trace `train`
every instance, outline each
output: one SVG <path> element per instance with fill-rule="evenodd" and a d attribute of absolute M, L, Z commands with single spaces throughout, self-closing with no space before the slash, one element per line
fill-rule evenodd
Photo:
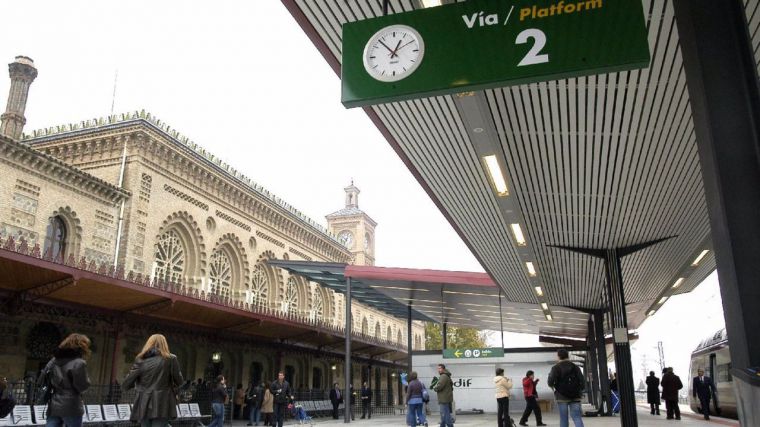
<path fill-rule="evenodd" d="M 712 400 L 710 411 L 712 415 L 738 419 L 737 402 L 733 387 L 731 371 L 731 362 L 726 329 L 721 329 L 702 341 L 691 355 L 688 383 L 689 404 L 692 410 L 698 413 L 699 400 L 693 397 L 693 384 L 692 379 L 697 376 L 697 370 L 702 368 L 707 376 L 711 377 L 715 383 L 717 398 Z"/>

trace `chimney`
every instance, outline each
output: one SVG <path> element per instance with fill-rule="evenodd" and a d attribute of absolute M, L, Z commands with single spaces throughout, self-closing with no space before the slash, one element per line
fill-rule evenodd
<path fill-rule="evenodd" d="M 24 115 L 30 85 L 38 75 L 32 59 L 24 56 L 17 56 L 14 62 L 9 65 L 9 72 L 11 80 L 11 85 L 6 110 L 0 117 L 0 135 L 8 137 L 17 141 L 21 138 L 23 128 L 26 122 Z"/>

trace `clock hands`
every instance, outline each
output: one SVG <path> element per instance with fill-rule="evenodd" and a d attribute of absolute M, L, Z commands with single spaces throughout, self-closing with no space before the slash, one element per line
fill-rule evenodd
<path fill-rule="evenodd" d="M 397 53 L 398 49 L 399 51 L 399 47 L 401 44 L 402 40 L 399 40 L 397 44 L 395 49 L 393 50 L 391 54 L 391 58 L 395 57 L 393 56 L 398 56 Z"/>
<path fill-rule="evenodd" d="M 381 44 L 393 55 L 395 51 L 388 46 L 381 40 L 378 40 L 380 44 Z"/>
<path fill-rule="evenodd" d="M 411 40 L 413 41 L 408 42 L 402 46 L 396 48 L 396 50 L 394 52 L 396 53 L 396 57 L 397 55 L 398 57 L 397 52 L 410 44 L 414 43 L 415 41 L 416 40 Z M 400 42 L 399 43 L 400 45 Z"/>

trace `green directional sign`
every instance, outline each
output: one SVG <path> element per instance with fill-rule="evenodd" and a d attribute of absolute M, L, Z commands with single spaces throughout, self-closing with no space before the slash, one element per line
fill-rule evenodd
<path fill-rule="evenodd" d="M 503 348 L 469 348 L 467 349 L 447 349 L 443 350 L 443 359 L 465 359 L 488 358 L 504 357 L 504 352 Z"/>
<path fill-rule="evenodd" d="M 470 0 L 463 2 L 347 23 L 342 27 L 342 102 L 347 108 L 438 95 L 471 91 L 523 83 L 641 68 L 649 65 L 650 55 L 641 0 Z"/>

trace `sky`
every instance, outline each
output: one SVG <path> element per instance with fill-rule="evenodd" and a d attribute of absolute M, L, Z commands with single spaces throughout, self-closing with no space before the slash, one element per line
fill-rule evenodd
<path fill-rule="evenodd" d="M 361 109 L 346 110 L 340 103 L 340 81 L 279 0 L 203 1 L 178 0 L 114 2 L 68 0 L 64 2 L 27 0 L 23 2 L 3 2 L 0 11 L 4 19 L 0 31 L 0 61 L 11 62 L 17 54 L 32 57 L 40 73 L 32 86 L 26 112 L 26 131 L 106 116 L 113 113 L 146 110 L 323 225 L 324 216 L 344 206 L 344 188 L 352 179 L 361 190 L 359 205 L 379 223 L 376 233 L 376 264 L 383 266 L 479 271 L 483 269 Z M 691 294 L 673 297 L 639 329 L 641 337 L 632 347 L 635 375 L 640 376 L 642 361 L 647 361 L 647 370 L 657 370 L 657 341 L 664 340 L 666 363 L 686 375 L 689 354 L 703 338 L 724 326 L 716 275 L 712 275 Z M 510 347 L 537 345 L 537 337 L 506 333 L 505 344 Z M 0 75 L 0 102 L 7 97 L 9 79 Z"/>

